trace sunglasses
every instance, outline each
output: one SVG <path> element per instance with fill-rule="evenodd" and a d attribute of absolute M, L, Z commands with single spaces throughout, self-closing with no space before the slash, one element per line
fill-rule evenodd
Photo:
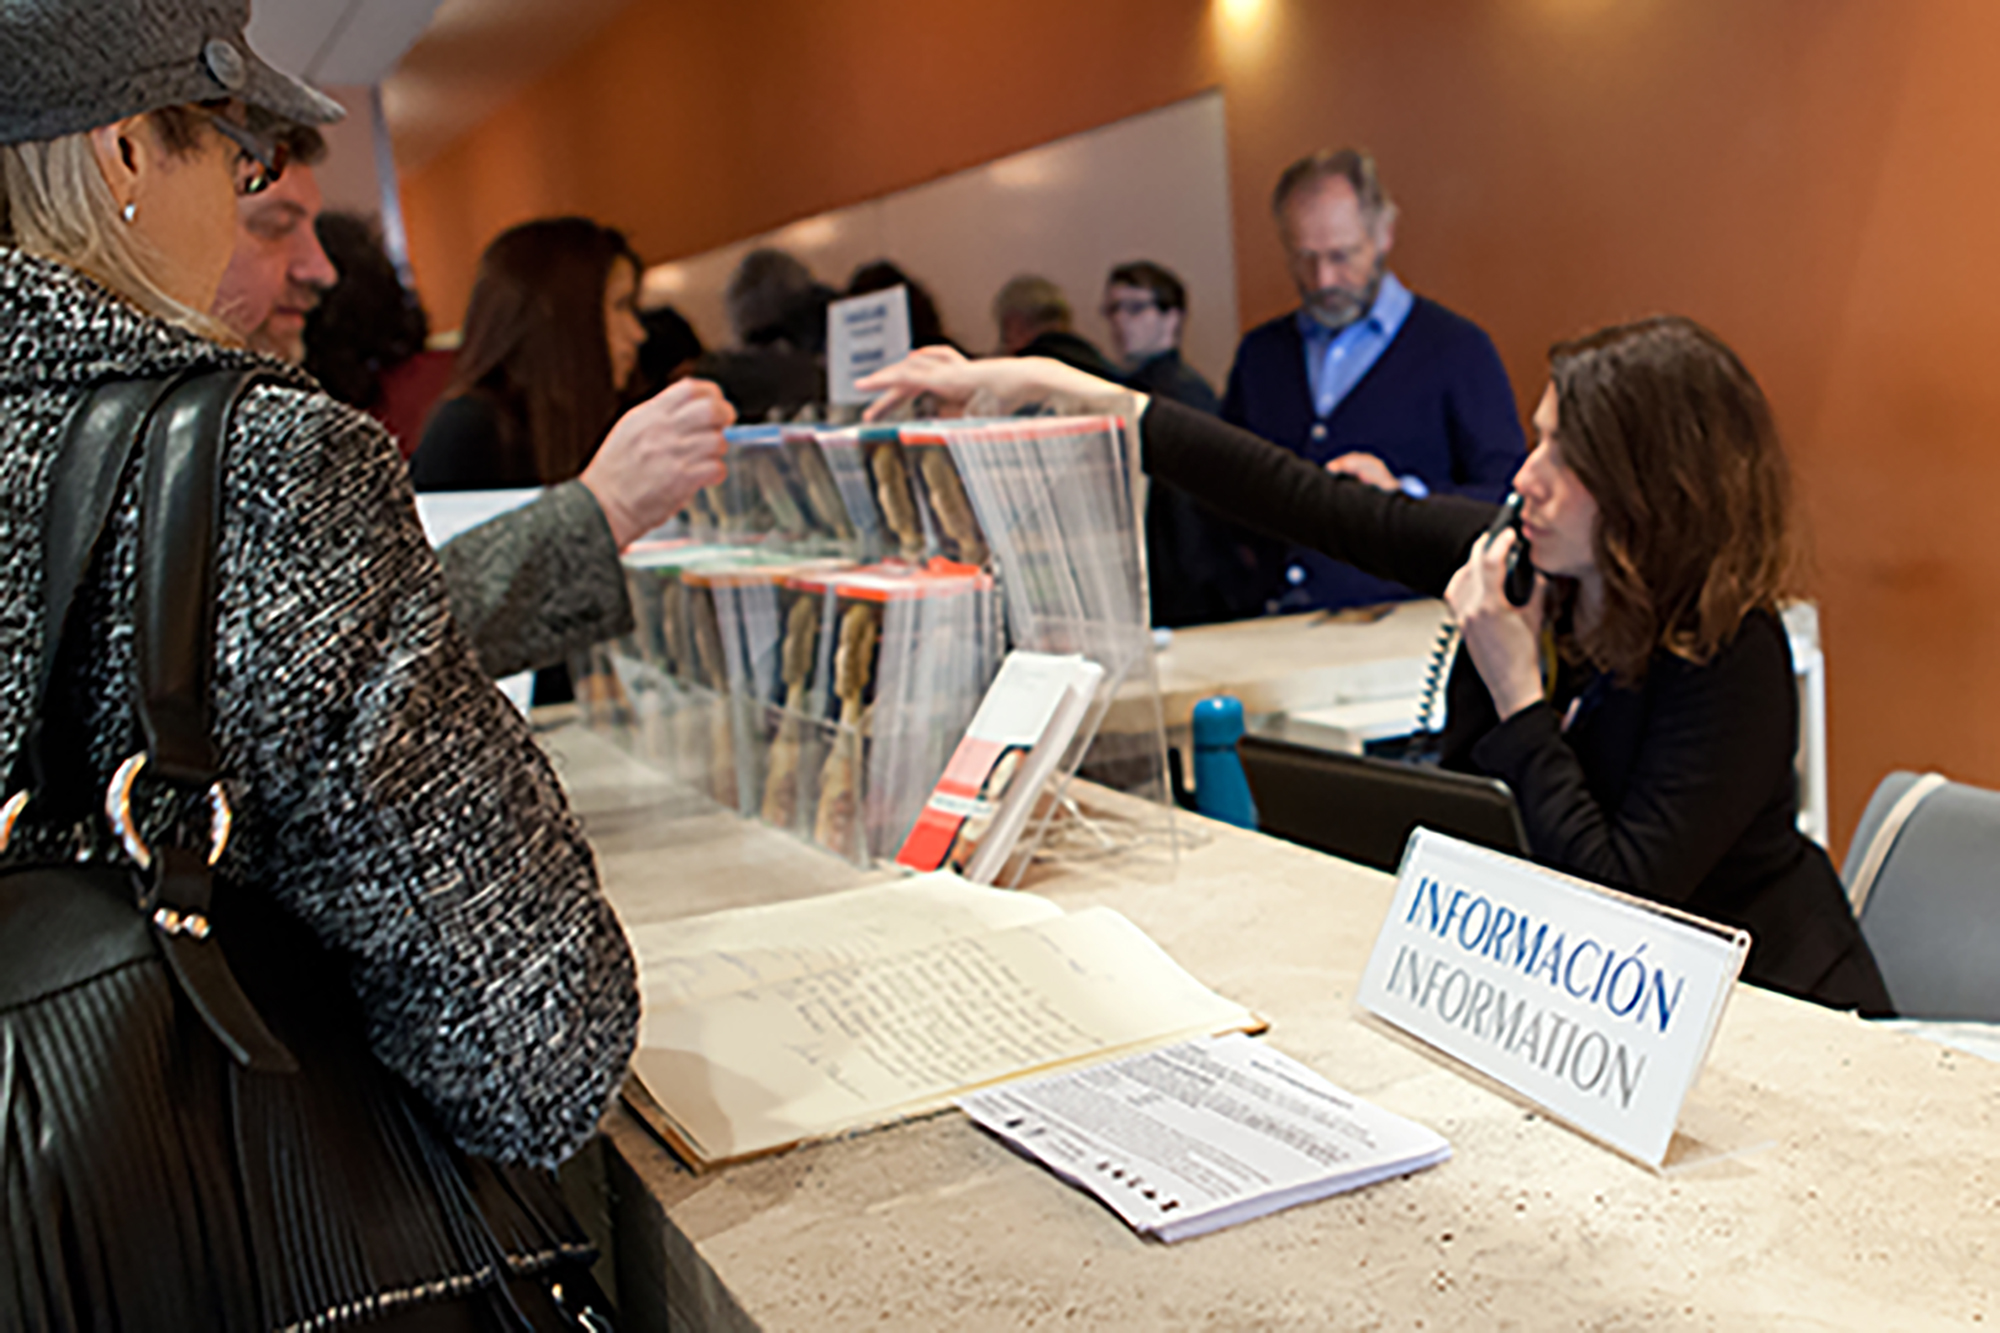
<path fill-rule="evenodd" d="M 236 191 L 239 196 L 249 196 L 261 193 L 280 180 L 289 158 L 289 146 L 280 140 L 259 134 L 213 110 L 198 108 L 217 131 L 239 148 L 236 176 Z"/>

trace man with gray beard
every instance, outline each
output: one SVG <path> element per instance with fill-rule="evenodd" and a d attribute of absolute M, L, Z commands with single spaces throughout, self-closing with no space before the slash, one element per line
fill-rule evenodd
<path fill-rule="evenodd" d="M 1222 409 L 1224 419 L 1366 483 L 1419 496 L 1448 493 L 1498 500 L 1525 456 L 1519 414 L 1503 367 L 1489 337 L 1471 321 L 1408 291 L 1386 267 L 1398 214 L 1366 152 L 1344 149 L 1303 158 L 1285 170 L 1273 194 L 1273 215 L 1303 307 L 1253 329 L 1240 343 Z M 1293 548 L 1268 580 L 1274 610 L 1330 609 L 1410 597 L 1410 591 L 1302 548 Z"/>

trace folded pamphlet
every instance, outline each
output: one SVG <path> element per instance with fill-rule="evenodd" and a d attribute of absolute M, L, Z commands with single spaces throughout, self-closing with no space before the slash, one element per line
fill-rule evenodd
<path fill-rule="evenodd" d="M 1093 701 L 1104 671 L 1086 658 L 1017 651 L 1009 653 L 895 859 L 914 871 L 955 870 L 973 883 L 992 883 L 1019 837 L 1037 800 Z"/>

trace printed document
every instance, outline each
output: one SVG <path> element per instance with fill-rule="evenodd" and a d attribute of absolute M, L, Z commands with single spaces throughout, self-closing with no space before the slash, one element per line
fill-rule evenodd
<path fill-rule="evenodd" d="M 1427 1167 L 1449 1158 L 1449 1144 L 1431 1130 L 1345 1093 L 1300 1063 L 1241 1033 L 1231 1033 L 961 1096 L 958 1103 L 975 1121 L 1105 1203 L 1137 1231 L 1170 1242 Z"/>

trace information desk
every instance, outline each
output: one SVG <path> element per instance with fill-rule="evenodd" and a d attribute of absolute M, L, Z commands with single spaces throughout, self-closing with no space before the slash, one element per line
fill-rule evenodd
<path fill-rule="evenodd" d="M 1269 617 L 1176 630 L 1155 658 L 1163 718 L 1170 744 L 1186 746 L 1193 706 L 1216 693 L 1238 696 L 1254 728 L 1300 743 L 1352 749 L 1356 729 L 1393 718 L 1414 719 L 1447 613 L 1443 602 L 1424 598 L 1375 610 Z M 1797 602 L 1783 611 L 1800 692 L 1799 772 L 1800 830 L 1825 845 L 1830 831 L 1826 753 L 1826 672 L 1815 605 Z M 1144 730 L 1153 716 L 1149 700 L 1134 689 L 1115 702 L 1103 726 L 1112 731 Z"/>
<path fill-rule="evenodd" d="M 1441 601 L 1423 600 L 1393 604 L 1382 613 L 1304 614 L 1255 619 L 1175 630 L 1155 658 L 1165 727 L 1185 731 L 1197 701 L 1218 693 L 1236 694 L 1250 717 L 1293 712 L 1330 705 L 1405 697 L 1420 692 L 1425 670 L 1437 645 L 1447 611 Z M 1104 724 L 1110 730 L 1129 730 L 1144 725 L 1151 716 L 1145 701 L 1135 696 L 1118 699 Z"/>
<path fill-rule="evenodd" d="M 1102 903 L 1120 909 L 1205 983 L 1270 1018 L 1268 1041 L 1350 1090 L 1443 1132 L 1456 1156 L 1425 1172 L 1168 1247 L 1141 1241 L 1092 1200 L 984 1136 L 955 1112 L 695 1177 L 621 1109 L 607 1119 L 617 1206 L 620 1298 L 631 1328 L 691 1326 L 780 1330 L 986 1328 L 1913 1328 L 2000 1326 L 2000 1066 L 1773 994 L 1740 986 L 1683 1122 L 1703 1150 L 1738 1154 L 1662 1176 L 1608 1152 L 1357 1014 L 1350 999 L 1392 888 L 1391 879 L 1284 843 L 1191 819 L 1199 845 L 1182 853 L 1174 876 L 1078 865 L 1039 875 L 1029 886 L 1070 908 Z M 661 818 L 669 794 L 574 731 L 550 737 L 597 848 L 608 889 L 629 921 L 652 920 L 827 891 L 864 878 L 853 867 L 729 815 Z"/>

